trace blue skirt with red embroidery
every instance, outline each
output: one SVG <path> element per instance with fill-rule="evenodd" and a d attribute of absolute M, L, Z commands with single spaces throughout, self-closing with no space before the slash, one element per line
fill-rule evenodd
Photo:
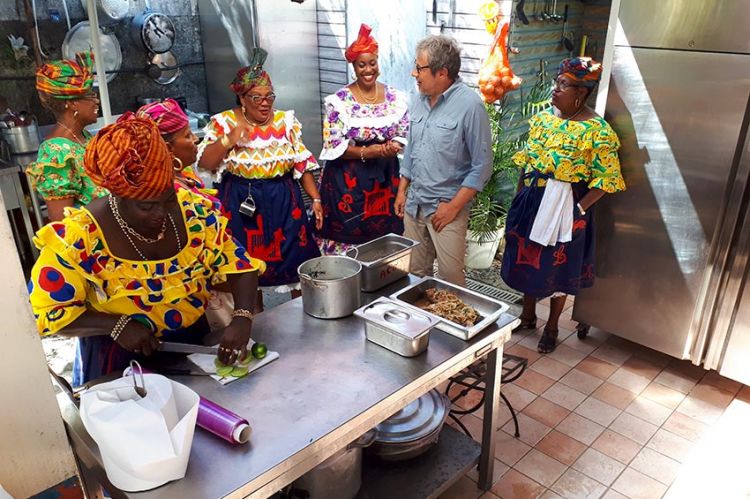
<path fill-rule="evenodd" d="M 539 178 L 549 178 L 541 173 L 523 175 L 531 180 L 531 185 L 522 187 L 513 200 L 507 216 L 505 235 L 506 244 L 501 267 L 501 277 L 510 287 L 531 296 L 542 298 L 557 292 L 576 295 L 579 289 L 591 287 L 594 281 L 595 242 L 593 219 L 591 209 L 583 216 L 575 209 L 572 240 L 566 243 L 558 243 L 554 246 L 543 246 L 528 239 L 544 193 L 544 186 L 537 186 Z M 580 182 L 572 185 L 574 201 L 578 202 L 588 190 L 586 182 Z"/>
<path fill-rule="evenodd" d="M 399 183 L 399 163 L 397 157 L 370 159 L 363 162 L 359 159 L 347 159 L 339 158 L 327 161 L 320 182 L 320 191 L 325 214 L 323 226 L 319 232 L 322 237 L 339 242 L 353 244 L 361 244 L 389 233 L 403 234 L 403 219 L 395 215 L 393 207 Z"/>
<path fill-rule="evenodd" d="M 160 357 L 171 355 L 158 352 L 148 358 L 123 349 L 119 344 L 115 343 L 109 335 L 79 337 L 73 370 L 73 386 L 77 387 L 92 380 L 114 372 L 122 372 L 129 364 L 132 359 L 138 360 L 144 367 L 151 365 L 158 366 Z M 203 337 L 211 331 L 205 315 L 190 326 L 178 330 L 162 332 L 161 340 L 165 341 L 192 344 L 202 344 Z"/>
<path fill-rule="evenodd" d="M 291 174 L 267 179 L 250 179 L 230 174 L 225 172 L 218 187 L 218 193 L 224 215 L 229 219 L 229 227 L 233 237 L 243 245 L 251 256 L 264 261 L 267 267 L 265 272 L 259 277 L 259 286 L 276 286 L 292 284 L 299 282 L 297 269 L 299 265 L 312 258 L 320 256 L 318 248 L 312 236 L 312 227 L 307 214 L 298 181 L 293 179 Z M 247 198 L 248 190 L 254 199 L 256 210 L 253 217 L 240 213 L 240 206 Z"/>

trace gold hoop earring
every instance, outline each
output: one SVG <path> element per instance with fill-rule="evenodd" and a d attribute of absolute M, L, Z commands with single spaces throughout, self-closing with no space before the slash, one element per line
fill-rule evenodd
<path fill-rule="evenodd" d="M 580 105 L 580 99 L 578 98 L 576 98 L 575 102 L 575 106 L 577 109 Z"/>
<path fill-rule="evenodd" d="M 79 114 L 79 111 L 78 110 L 74 110 L 73 115 L 74 118 L 77 118 Z"/>
<path fill-rule="evenodd" d="M 246 109 L 244 105 L 241 106 L 242 112 L 244 114 L 246 114 Z"/>
<path fill-rule="evenodd" d="M 181 172 L 183 169 L 183 162 L 178 158 L 177 157 L 173 157 L 173 163 L 177 163 L 177 165 L 172 167 L 175 172 Z"/>

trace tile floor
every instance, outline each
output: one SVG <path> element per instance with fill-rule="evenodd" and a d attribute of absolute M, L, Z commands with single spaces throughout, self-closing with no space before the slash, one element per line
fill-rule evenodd
<path fill-rule="evenodd" d="M 684 361 L 680 361 L 593 328 L 586 339 L 580 340 L 574 332 L 570 302 L 560 322 L 560 345 L 553 354 L 542 356 L 535 351 L 544 321 L 539 321 L 540 330 L 514 334 L 505 352 L 528 358 L 529 367 L 519 379 L 501 388 L 518 414 L 521 436 L 515 439 L 510 413 L 501 401 L 493 488 L 484 494 L 476 487 L 477 471 L 470 472 L 442 495 L 441 499 L 592 498 L 721 498 L 750 496 L 750 476 L 741 463 L 746 463 L 750 441 L 747 423 L 750 419 L 750 388 Z M 461 419 L 477 439 L 481 431 L 481 410 Z M 549 310 L 542 301 L 536 310 L 540 319 L 548 315 Z"/>

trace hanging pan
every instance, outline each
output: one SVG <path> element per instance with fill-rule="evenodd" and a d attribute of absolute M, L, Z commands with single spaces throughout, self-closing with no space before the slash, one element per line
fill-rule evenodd
<path fill-rule="evenodd" d="M 168 51 L 160 54 L 151 54 L 147 64 L 146 71 L 147 75 L 155 82 L 162 85 L 167 85 L 174 82 L 180 74 L 180 68 L 177 60 L 172 51 Z"/>

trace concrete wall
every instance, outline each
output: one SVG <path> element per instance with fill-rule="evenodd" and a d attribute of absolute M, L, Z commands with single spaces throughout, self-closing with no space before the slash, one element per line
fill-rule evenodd
<path fill-rule="evenodd" d="M 169 15 L 176 27 L 177 36 L 173 50 L 180 64 L 186 64 L 177 80 L 169 85 L 159 85 L 145 75 L 146 53 L 131 40 L 129 17 L 107 30 L 113 32 L 120 44 L 123 56 L 122 71 L 108 84 L 113 115 L 135 109 L 137 96 L 159 98 L 185 96 L 190 109 L 200 113 L 208 110 L 205 86 L 206 76 L 204 67 L 196 0 L 151 0 L 152 9 Z M 42 125 L 53 122 L 52 116 L 41 108 L 34 87 L 34 64 L 30 63 L 17 67 L 9 53 L 8 35 L 23 36 L 27 45 L 31 47 L 31 38 L 35 35 L 27 30 L 23 0 L 2 0 L 0 4 L 0 97 L 5 98 L 13 110 L 28 110 L 37 116 Z M 67 27 L 61 0 L 36 0 L 37 12 L 42 49 L 52 59 L 59 59 Z M 67 0 L 72 26 L 86 18 L 80 0 Z M 130 14 L 135 15 L 144 9 L 143 0 L 135 0 Z M 59 13 L 60 19 L 55 22 L 49 15 L 55 12 Z"/>
<path fill-rule="evenodd" d="M 0 461 L 0 483 L 14 498 L 28 497 L 52 486 L 75 474 L 74 463 L 50 380 L 42 347 L 28 302 L 28 296 L 19 258 L 16 252 L 8 218 L 0 215 L 0 254 L 5 255 L 0 270 L 0 282 L 4 283 L 0 301 L 0 315 L 3 319 L 3 326 L 0 330 L 0 343 L 3 353 L 0 365 Z M 0 213 L 5 213 L 5 204 L 0 196 Z"/>

